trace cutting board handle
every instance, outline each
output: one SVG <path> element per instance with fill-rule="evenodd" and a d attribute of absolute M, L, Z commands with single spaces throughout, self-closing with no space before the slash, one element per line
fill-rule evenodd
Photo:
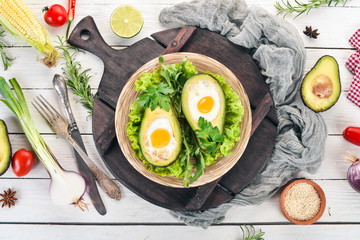
<path fill-rule="evenodd" d="M 117 51 L 109 46 L 104 40 L 99 32 L 94 20 L 91 16 L 87 16 L 80 21 L 76 26 L 72 32 L 69 38 L 68 42 L 73 46 L 83 49 L 92 53 L 100 58 L 104 61 L 110 55 Z"/>

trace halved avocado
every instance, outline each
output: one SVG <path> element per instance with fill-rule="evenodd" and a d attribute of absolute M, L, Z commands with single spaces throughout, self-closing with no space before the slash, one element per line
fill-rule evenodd
<path fill-rule="evenodd" d="M 337 62 L 335 58 L 331 56 L 325 55 L 319 59 L 313 68 L 308 72 L 303 80 L 301 93 L 304 103 L 310 108 L 316 112 L 324 111 L 332 107 L 337 101 L 340 95 L 341 91 L 341 85 L 339 71 L 339 67 Z"/>
<path fill-rule="evenodd" d="M 149 108 L 146 109 L 141 123 L 139 137 L 139 144 L 143 155 L 146 161 L 152 165 L 158 167 L 165 167 L 170 165 L 177 160 L 181 150 L 182 142 L 182 137 L 180 125 L 173 109 L 171 106 L 169 112 L 158 107 L 153 111 Z M 155 140 L 160 143 L 155 143 Z"/>
<path fill-rule="evenodd" d="M 9 166 L 12 152 L 11 149 L 10 141 L 9 141 L 7 129 L 5 122 L 2 120 L 0 120 L 0 174 L 1 176 L 4 172 L 5 173 Z"/>
<path fill-rule="evenodd" d="M 198 106 L 198 102 L 194 102 L 189 98 L 192 88 L 201 81 L 205 81 L 209 83 L 211 87 L 215 87 L 217 93 L 219 97 L 220 107 L 218 112 L 215 118 L 211 121 L 212 127 L 218 127 L 221 134 L 223 133 L 224 123 L 225 123 L 226 105 L 226 98 L 222 87 L 218 81 L 213 77 L 211 75 L 202 73 L 195 75 L 188 79 L 183 88 L 181 98 L 182 110 L 188 122 L 193 130 L 199 129 L 198 123 L 199 117 L 196 117 L 191 114 L 190 107 L 195 108 L 194 107 Z M 206 117 L 204 117 L 207 121 Z"/>

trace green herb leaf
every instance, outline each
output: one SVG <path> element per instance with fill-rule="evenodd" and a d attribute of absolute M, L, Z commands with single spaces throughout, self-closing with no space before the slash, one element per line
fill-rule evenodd
<path fill-rule="evenodd" d="M 80 97 L 79 102 L 88 110 L 89 116 L 92 114 L 93 105 L 94 97 L 95 97 L 91 90 L 89 83 L 91 77 L 88 73 L 90 69 L 83 70 L 80 62 L 76 60 L 76 54 L 82 51 L 72 46 L 66 44 L 62 38 L 58 37 L 58 41 L 60 46 L 56 48 L 61 49 L 63 56 L 61 57 L 65 60 L 64 67 L 62 68 L 67 85 L 71 88 L 74 94 Z"/>
<path fill-rule="evenodd" d="M 166 111 L 170 111 L 170 105 L 171 101 L 169 96 L 167 95 L 173 93 L 173 89 L 168 86 L 168 85 L 164 83 L 160 83 L 157 87 L 149 86 L 146 89 L 146 91 L 140 94 L 137 100 L 137 104 L 142 105 L 146 108 L 149 107 L 153 112 L 157 106 L 158 106 Z"/>
<path fill-rule="evenodd" d="M 260 228 L 260 232 L 256 234 L 255 228 L 251 225 L 250 224 L 250 228 L 246 225 L 245 224 L 244 229 L 242 226 L 238 226 L 241 228 L 242 232 L 243 235 L 242 240 L 265 240 L 261 237 L 266 233 L 261 230 Z"/>
<path fill-rule="evenodd" d="M 159 58 L 159 65 L 161 65 L 162 69 L 161 73 L 160 74 L 168 85 L 169 86 L 173 89 L 173 91 L 170 95 L 171 101 L 177 115 L 178 116 L 182 115 L 181 114 L 181 94 L 182 88 L 188 78 L 189 77 L 182 77 L 184 74 L 185 70 L 185 66 L 187 62 L 187 58 L 185 57 L 184 57 L 181 65 L 177 64 L 165 65 L 164 62 L 162 55 Z"/>
<path fill-rule="evenodd" d="M 11 61 L 12 61 L 16 58 L 10 58 L 5 51 L 4 46 L 5 48 L 5 44 L 2 39 L 0 39 L 0 53 L 3 64 L 4 70 L 6 71 L 11 65 L 12 64 Z M 4 33 L 5 31 L 3 30 L 1 31 L 0 32 L 0 38 L 2 38 L 5 36 Z"/>
<path fill-rule="evenodd" d="M 185 119 L 179 119 L 179 121 L 182 133 L 183 140 L 183 144 L 185 148 L 184 150 L 184 154 L 182 154 L 180 159 L 182 167 L 183 165 L 184 167 L 184 178 L 183 185 L 187 188 L 189 187 L 190 181 L 191 176 L 192 178 L 191 172 L 193 167 L 190 161 L 190 158 L 193 154 L 192 141 L 193 133 L 191 128 L 188 123 Z"/>
<path fill-rule="evenodd" d="M 319 8 L 321 6 L 327 4 L 329 7 L 333 2 L 335 7 L 338 3 L 343 2 L 344 2 L 344 7 L 347 2 L 347 0 L 310 0 L 306 3 L 300 2 L 296 0 L 294 0 L 296 4 L 297 5 L 293 5 L 287 0 L 286 4 L 283 0 L 280 2 L 276 2 L 275 7 L 278 11 L 278 15 L 284 13 L 284 17 L 292 13 L 299 13 L 293 18 L 295 18 L 304 13 L 308 14 L 311 9 Z"/>
<path fill-rule="evenodd" d="M 201 146 L 204 147 L 206 152 L 211 154 L 215 153 L 217 147 L 217 143 L 220 143 L 224 141 L 224 135 L 220 133 L 218 127 L 213 127 L 211 123 L 202 117 L 200 117 L 198 121 L 198 125 L 200 129 L 195 130 L 196 135 L 197 135 L 200 140 Z"/>
<path fill-rule="evenodd" d="M 202 152 L 200 146 L 197 146 L 196 150 L 195 151 L 195 156 L 197 160 L 196 167 L 197 169 L 194 175 L 191 177 L 190 182 L 191 183 L 195 181 L 204 173 L 205 165 L 205 160 Z"/>

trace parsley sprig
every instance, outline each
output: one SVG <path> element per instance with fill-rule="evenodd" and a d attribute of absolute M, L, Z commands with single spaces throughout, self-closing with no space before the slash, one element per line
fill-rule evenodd
<path fill-rule="evenodd" d="M 4 46 L 5 48 L 5 44 L 2 39 L 5 35 L 4 32 L 6 31 L 2 30 L 0 32 L 0 53 L 3 64 L 4 70 L 6 71 L 11 65 L 12 63 L 10 62 L 16 58 L 10 58 L 5 51 Z"/>
<path fill-rule="evenodd" d="M 169 87 L 166 83 L 161 83 L 157 86 L 158 87 L 148 86 L 144 92 L 140 94 L 136 102 L 140 105 L 144 106 L 144 108 L 150 107 L 151 111 L 154 111 L 157 106 L 158 106 L 168 112 L 170 109 L 170 104 L 171 100 L 170 99 L 169 94 L 173 93 L 173 89 Z"/>
<path fill-rule="evenodd" d="M 212 154 L 216 153 L 215 152 L 217 147 L 217 143 L 220 143 L 224 141 L 224 135 L 220 133 L 218 127 L 213 127 L 211 123 L 202 117 L 200 117 L 198 121 L 198 125 L 200 129 L 195 130 L 195 132 L 200 141 L 201 146 L 204 147 L 206 152 Z"/>
<path fill-rule="evenodd" d="M 58 41 L 60 45 L 58 48 L 62 51 L 63 56 L 62 56 L 65 61 L 64 66 L 62 69 L 65 76 L 66 83 L 72 90 L 74 94 L 80 97 L 78 101 L 88 110 L 89 116 L 92 114 L 93 105 L 94 97 L 95 97 L 91 90 L 89 83 L 91 76 L 87 73 L 92 69 L 87 69 L 83 70 L 80 62 L 76 60 L 76 55 L 81 51 L 77 48 L 66 44 L 66 43 L 62 38 L 58 37 Z"/>

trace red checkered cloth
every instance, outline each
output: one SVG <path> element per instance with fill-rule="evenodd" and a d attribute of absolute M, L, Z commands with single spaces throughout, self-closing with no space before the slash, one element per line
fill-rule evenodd
<path fill-rule="evenodd" d="M 350 44 L 354 47 L 359 51 L 360 51 L 360 30 L 359 28 L 349 40 Z"/>
<path fill-rule="evenodd" d="M 347 68 L 351 71 L 350 72 L 354 74 L 353 80 L 351 84 L 347 98 L 355 104 L 360 107 L 360 51 L 360 30 L 359 28 L 349 40 L 350 44 L 358 50 L 358 52 L 356 53 L 351 55 L 346 63 Z"/>
<path fill-rule="evenodd" d="M 354 77 L 350 87 L 349 92 L 347 96 L 347 98 L 355 104 L 360 107 L 360 65 L 359 63 L 356 67 Z"/>
<path fill-rule="evenodd" d="M 360 56 L 360 52 L 356 52 L 358 53 L 355 53 L 351 55 L 346 63 L 347 68 L 349 69 L 352 74 L 355 74 L 355 70 L 356 68 L 359 64 Z"/>

